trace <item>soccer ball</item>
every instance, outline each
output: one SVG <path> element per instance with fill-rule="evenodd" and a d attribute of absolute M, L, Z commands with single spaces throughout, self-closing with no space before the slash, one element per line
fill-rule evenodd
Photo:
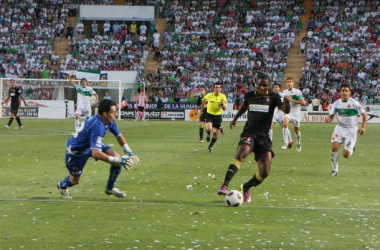
<path fill-rule="evenodd" d="M 242 205 L 243 201 L 243 197 L 242 193 L 236 190 L 231 190 L 226 194 L 225 201 L 228 206 L 238 206 Z"/>

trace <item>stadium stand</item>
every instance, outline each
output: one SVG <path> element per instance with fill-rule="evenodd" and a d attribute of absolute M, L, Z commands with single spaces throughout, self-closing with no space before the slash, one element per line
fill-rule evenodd
<path fill-rule="evenodd" d="M 378 1 L 321 1 L 317 0 L 313 2 L 312 15 L 309 20 L 307 28 L 308 32 L 304 39 L 306 43 L 306 62 L 303 68 L 303 74 L 300 80 L 300 88 L 309 93 L 307 96 L 309 100 L 313 99 L 315 96 L 330 103 L 339 98 L 339 85 L 343 82 L 349 83 L 353 90 L 352 97 L 364 105 L 369 104 L 379 104 L 380 88 L 380 69 L 379 65 L 380 57 L 379 51 L 380 41 L 379 33 L 380 21 L 379 17 L 380 9 Z"/>
<path fill-rule="evenodd" d="M 210 86 L 217 81 L 224 83 L 224 88 L 223 92 L 227 94 L 229 102 L 233 102 L 236 96 L 240 97 L 254 87 L 254 80 L 259 72 L 267 73 L 273 81 L 281 82 L 287 65 L 289 51 L 294 42 L 294 37 L 302 27 L 300 17 L 305 13 L 303 1 L 251 1 L 247 2 L 237 1 L 213 1 L 167 1 L 163 15 L 167 17 L 167 28 L 162 39 L 159 50 L 155 52 L 160 66 L 154 76 L 148 73 L 142 81 L 151 82 L 151 88 L 156 100 L 160 98 L 172 102 L 176 101 L 193 102 L 197 99 L 197 86 L 204 85 L 209 92 Z"/>

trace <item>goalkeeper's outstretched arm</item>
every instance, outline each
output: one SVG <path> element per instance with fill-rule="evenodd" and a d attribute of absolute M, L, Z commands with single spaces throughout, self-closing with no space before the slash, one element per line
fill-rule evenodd
<path fill-rule="evenodd" d="M 132 150 L 127 143 L 127 141 L 123 135 L 121 134 L 120 134 L 116 137 L 118 142 L 118 143 L 122 146 L 125 153 L 125 154 L 131 158 L 131 162 L 133 162 L 133 165 L 137 164 L 139 161 L 139 159 Z"/>

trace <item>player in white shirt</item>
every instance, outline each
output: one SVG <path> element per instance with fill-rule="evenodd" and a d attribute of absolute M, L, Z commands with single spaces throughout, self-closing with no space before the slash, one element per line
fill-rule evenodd
<path fill-rule="evenodd" d="M 283 126 L 283 119 L 284 115 L 283 111 L 279 109 L 276 107 L 274 111 L 274 112 L 271 125 L 270 127 L 269 134 L 271 140 L 273 143 L 273 129 L 276 123 L 278 123 L 282 128 Z M 273 87 L 272 91 L 279 94 L 280 95 L 282 100 L 283 100 L 283 93 L 279 92 L 281 91 L 281 86 L 279 83 L 275 82 L 273 86 Z"/>
<path fill-rule="evenodd" d="M 96 100 L 96 104 L 98 101 L 98 96 L 96 92 L 94 91 L 92 87 L 87 86 L 87 80 L 86 78 L 82 78 L 80 82 L 80 85 L 76 85 L 73 81 L 73 80 L 70 76 L 70 84 L 71 84 L 76 88 L 77 96 L 77 107 L 75 113 L 75 129 L 79 128 L 80 126 L 80 118 L 82 115 L 86 117 L 86 119 L 90 117 L 91 117 L 91 96 L 95 96 Z"/>
<path fill-rule="evenodd" d="M 335 128 L 331 138 L 332 148 L 331 158 L 333 170 L 329 173 L 333 176 L 337 176 L 339 171 L 338 166 L 338 152 L 340 144 L 344 144 L 343 155 L 346 158 L 350 157 L 354 151 L 357 138 L 358 124 L 358 116 L 361 115 L 362 117 L 362 124 L 358 134 L 363 135 L 366 129 L 367 115 L 366 111 L 362 107 L 359 102 L 352 98 L 351 97 L 351 92 L 350 88 L 348 84 L 342 84 L 340 88 L 340 92 L 341 98 L 334 102 L 330 110 L 329 115 L 326 119 L 326 123 L 330 123 L 333 119 L 336 113 L 338 117 L 338 123 Z"/>
<path fill-rule="evenodd" d="M 302 93 L 299 89 L 294 88 L 294 80 L 291 78 L 287 78 L 286 83 L 288 88 L 283 91 L 283 96 L 289 96 L 289 98 L 291 109 L 289 113 L 284 115 L 283 124 L 283 135 L 284 143 L 282 147 L 283 151 L 284 150 L 291 147 L 294 142 L 291 137 L 291 133 L 288 128 L 289 122 L 294 125 L 294 129 L 297 139 L 297 152 L 301 152 L 301 141 L 300 122 L 301 118 L 300 115 L 301 105 L 304 105 L 304 99 Z"/>

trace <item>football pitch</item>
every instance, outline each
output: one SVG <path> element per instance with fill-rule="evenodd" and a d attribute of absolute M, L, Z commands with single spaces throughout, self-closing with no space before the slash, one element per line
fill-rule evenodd
<path fill-rule="evenodd" d="M 70 189 L 73 200 L 63 200 L 56 187 L 57 182 L 69 174 L 64 165 L 65 142 L 70 137 L 74 127 L 74 120 L 41 120 L 24 118 L 23 130 L 15 130 L 16 121 L 10 129 L 0 128 L 0 249 L 326 249 L 380 249 L 380 218 L 379 143 L 380 125 L 368 123 L 366 134 L 358 137 L 355 154 L 349 159 L 342 158 L 342 146 L 339 152 L 339 176 L 330 176 L 331 167 L 330 156 L 331 149 L 330 138 L 335 124 L 319 124 L 305 123 L 301 124 L 302 140 L 302 153 L 297 153 L 295 147 L 289 150 L 281 150 L 283 132 L 277 125 L 274 130 L 274 158 L 270 175 L 261 185 L 251 190 L 252 202 L 238 207 L 228 207 L 224 202 L 224 198 L 216 194 L 223 180 L 226 171 L 235 154 L 238 140 L 244 124 L 239 122 L 236 129 L 230 131 L 228 122 L 222 123 L 226 129 L 225 135 L 220 135 L 212 154 L 207 151 L 208 142 L 195 143 L 198 138 L 198 122 L 158 121 L 136 122 L 129 120 L 118 121 L 118 125 L 133 150 L 140 157 L 140 163 L 130 171 L 122 171 L 115 186 L 127 192 L 127 198 L 121 199 L 104 194 L 109 170 L 108 164 L 90 159 L 84 170 L 80 184 Z M 243 165 L 231 183 L 229 189 L 239 189 L 240 184 L 250 179 L 258 168 L 252 154 Z M 112 135 L 108 133 L 104 141 L 108 144 L 114 144 L 117 151 L 123 152 Z M 8 119 L 2 118 L 0 124 L 6 124 Z M 295 134 L 291 125 L 293 139 Z"/>

